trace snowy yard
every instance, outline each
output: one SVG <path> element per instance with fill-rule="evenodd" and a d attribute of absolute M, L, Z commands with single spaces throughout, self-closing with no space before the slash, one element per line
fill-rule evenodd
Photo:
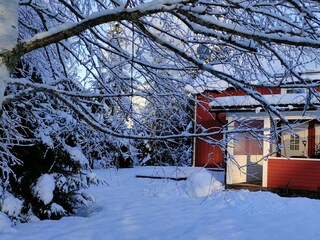
<path fill-rule="evenodd" d="M 0 240 L 33 240 L 37 239 L 46 240 L 53 239 L 67 240 L 134 239 L 203 239 L 222 240 L 241 239 L 245 240 L 254 239 L 309 239 L 320 239 L 319 223 L 320 219 L 320 201 L 303 198 L 282 198 L 269 192 L 223 191 L 216 180 L 210 188 L 201 185 L 208 176 L 208 172 L 199 172 L 200 168 L 178 168 L 141 167 L 133 169 L 107 170 L 97 170 L 97 174 L 106 180 L 109 185 L 95 186 L 87 191 L 94 196 L 95 202 L 86 209 L 80 211 L 81 216 L 66 217 L 58 221 L 47 220 L 24 224 L 20 224 L 0 234 Z M 188 181 L 179 181 L 139 178 L 134 177 L 138 174 L 143 176 L 148 174 L 171 177 L 190 176 Z M 223 173 L 214 173 L 215 178 L 223 181 Z M 207 190 L 213 193 L 209 196 L 199 197 Z"/>

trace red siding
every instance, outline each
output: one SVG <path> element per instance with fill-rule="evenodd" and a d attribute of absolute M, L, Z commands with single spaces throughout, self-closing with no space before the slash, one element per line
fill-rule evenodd
<path fill-rule="evenodd" d="M 285 189 L 289 184 L 289 189 L 299 190 L 314 191 L 318 191 L 320 188 L 320 161 L 312 160 L 299 160 L 277 159 L 268 158 L 268 178 L 267 187 L 270 188 Z"/>
<path fill-rule="evenodd" d="M 195 143 L 195 166 L 215 167 L 223 167 L 224 163 L 223 150 L 219 146 L 207 143 L 204 141 L 198 138 Z M 222 126 L 221 121 L 225 122 L 226 118 L 225 114 L 221 114 L 217 115 L 209 112 L 210 108 L 208 104 L 210 101 L 210 99 L 201 97 L 202 98 L 197 98 L 200 100 L 200 104 L 197 105 L 196 114 L 197 112 L 196 121 L 198 125 L 200 125 L 206 129 L 210 129 L 210 133 L 219 130 Z M 218 141 L 223 139 L 223 134 L 217 134 L 212 137 L 214 141 Z M 200 134 L 200 129 L 196 132 Z M 204 140 L 209 140 L 209 138 L 204 138 Z M 217 120 L 218 117 L 220 121 Z"/>
<path fill-rule="evenodd" d="M 268 88 L 258 87 L 260 88 L 256 88 L 256 91 L 260 92 L 262 95 L 275 94 L 281 94 L 281 88 Z"/>

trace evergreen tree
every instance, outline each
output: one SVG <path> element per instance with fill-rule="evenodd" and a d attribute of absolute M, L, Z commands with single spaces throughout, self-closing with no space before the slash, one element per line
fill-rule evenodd
<path fill-rule="evenodd" d="M 21 212 L 10 216 L 23 221 L 34 215 L 41 219 L 50 218 L 56 218 L 73 213 L 79 205 L 85 204 L 90 198 L 82 192 L 92 182 L 97 183 L 97 179 L 92 178 L 90 170 L 88 157 L 84 155 L 82 145 L 87 139 L 86 134 L 88 130 L 83 122 L 79 119 L 73 118 L 74 114 L 62 102 L 47 94 L 38 92 L 21 97 L 18 101 L 14 101 L 9 104 L 4 104 L 4 117 L 0 119 L 3 121 L 1 125 L 0 133 L 3 137 L 8 134 L 6 128 L 14 130 L 16 134 L 15 138 L 10 133 L 11 146 L 6 143 L 7 156 L 2 156 L 3 160 L 8 163 L 7 169 L 11 174 L 6 174 L 2 171 L 1 180 L 2 178 L 1 186 L 3 190 L 0 205 L 4 211 L 3 206 L 7 196 L 14 196 L 22 201 Z M 41 78 L 35 74 L 32 74 L 34 82 L 42 82 Z M 16 86 L 13 85 L 8 88 L 8 94 L 16 91 Z M 13 121 L 16 124 L 14 129 L 12 125 Z M 23 72 L 19 71 L 17 74 L 23 74 Z"/>

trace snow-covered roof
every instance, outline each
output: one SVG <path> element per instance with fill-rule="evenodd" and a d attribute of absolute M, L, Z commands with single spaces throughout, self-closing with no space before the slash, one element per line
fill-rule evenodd
<path fill-rule="evenodd" d="M 197 83 L 193 85 L 189 85 L 191 84 L 185 86 L 185 90 L 190 93 L 195 94 L 200 94 L 206 91 L 220 91 L 218 92 L 224 91 L 231 86 L 226 82 L 222 80 L 217 80 L 215 81 L 210 81 L 203 83 L 201 83 L 197 82 Z"/>
<path fill-rule="evenodd" d="M 204 73 L 195 78 L 191 84 L 186 85 L 185 90 L 193 94 L 200 94 L 206 91 L 219 91 L 221 92 L 233 86 L 225 81 L 214 77 L 210 74 Z M 310 81 L 320 81 L 320 72 L 319 67 L 310 63 L 308 66 L 309 68 L 299 72 L 300 76 L 309 80 Z M 283 72 L 279 71 L 278 73 L 274 73 L 274 80 L 273 85 L 276 86 L 281 83 L 293 84 L 297 84 L 301 83 L 301 80 L 294 78 L 286 78 Z M 271 84 L 270 81 L 263 76 L 260 76 L 259 80 L 250 81 L 253 84 L 262 84 L 264 83 Z M 227 73 L 232 74 L 229 69 L 220 67 L 216 69 Z"/>
<path fill-rule="evenodd" d="M 197 75 L 193 80 L 192 78 L 192 83 L 185 86 L 185 90 L 193 94 L 200 94 L 206 91 L 223 91 L 230 87 L 231 85 L 225 81 L 217 78 L 215 77 L 211 74 L 207 72 L 202 72 L 204 73 Z M 228 72 L 229 70 L 222 65 L 218 65 L 214 67 L 216 68 L 215 69 L 222 72 Z"/>
<path fill-rule="evenodd" d="M 240 111 L 243 110 L 248 110 L 248 106 L 251 110 L 254 107 L 261 107 L 261 103 L 250 96 L 246 95 L 247 96 L 232 96 L 220 97 L 216 98 L 209 103 L 210 107 L 214 109 L 222 109 L 235 108 Z M 263 95 L 264 99 L 271 105 L 278 107 L 279 109 L 284 108 L 291 110 L 296 106 L 302 106 L 306 104 L 307 94 L 305 93 L 294 93 L 290 94 L 283 94 Z M 319 100 L 312 98 L 310 102 L 312 104 L 319 104 Z"/>

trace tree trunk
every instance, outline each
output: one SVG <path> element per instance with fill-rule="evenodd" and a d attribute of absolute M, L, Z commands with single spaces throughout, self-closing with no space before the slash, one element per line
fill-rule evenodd
<path fill-rule="evenodd" d="M 16 45 L 18 37 L 18 0 L 0 0 L 0 20 L 1 24 L 0 33 L 0 52 L 7 50 L 11 50 Z M 4 63 L 2 59 L 0 59 L 0 113 L 2 108 L 2 104 L 7 83 L 7 79 L 9 78 L 9 71 L 7 67 Z"/>

